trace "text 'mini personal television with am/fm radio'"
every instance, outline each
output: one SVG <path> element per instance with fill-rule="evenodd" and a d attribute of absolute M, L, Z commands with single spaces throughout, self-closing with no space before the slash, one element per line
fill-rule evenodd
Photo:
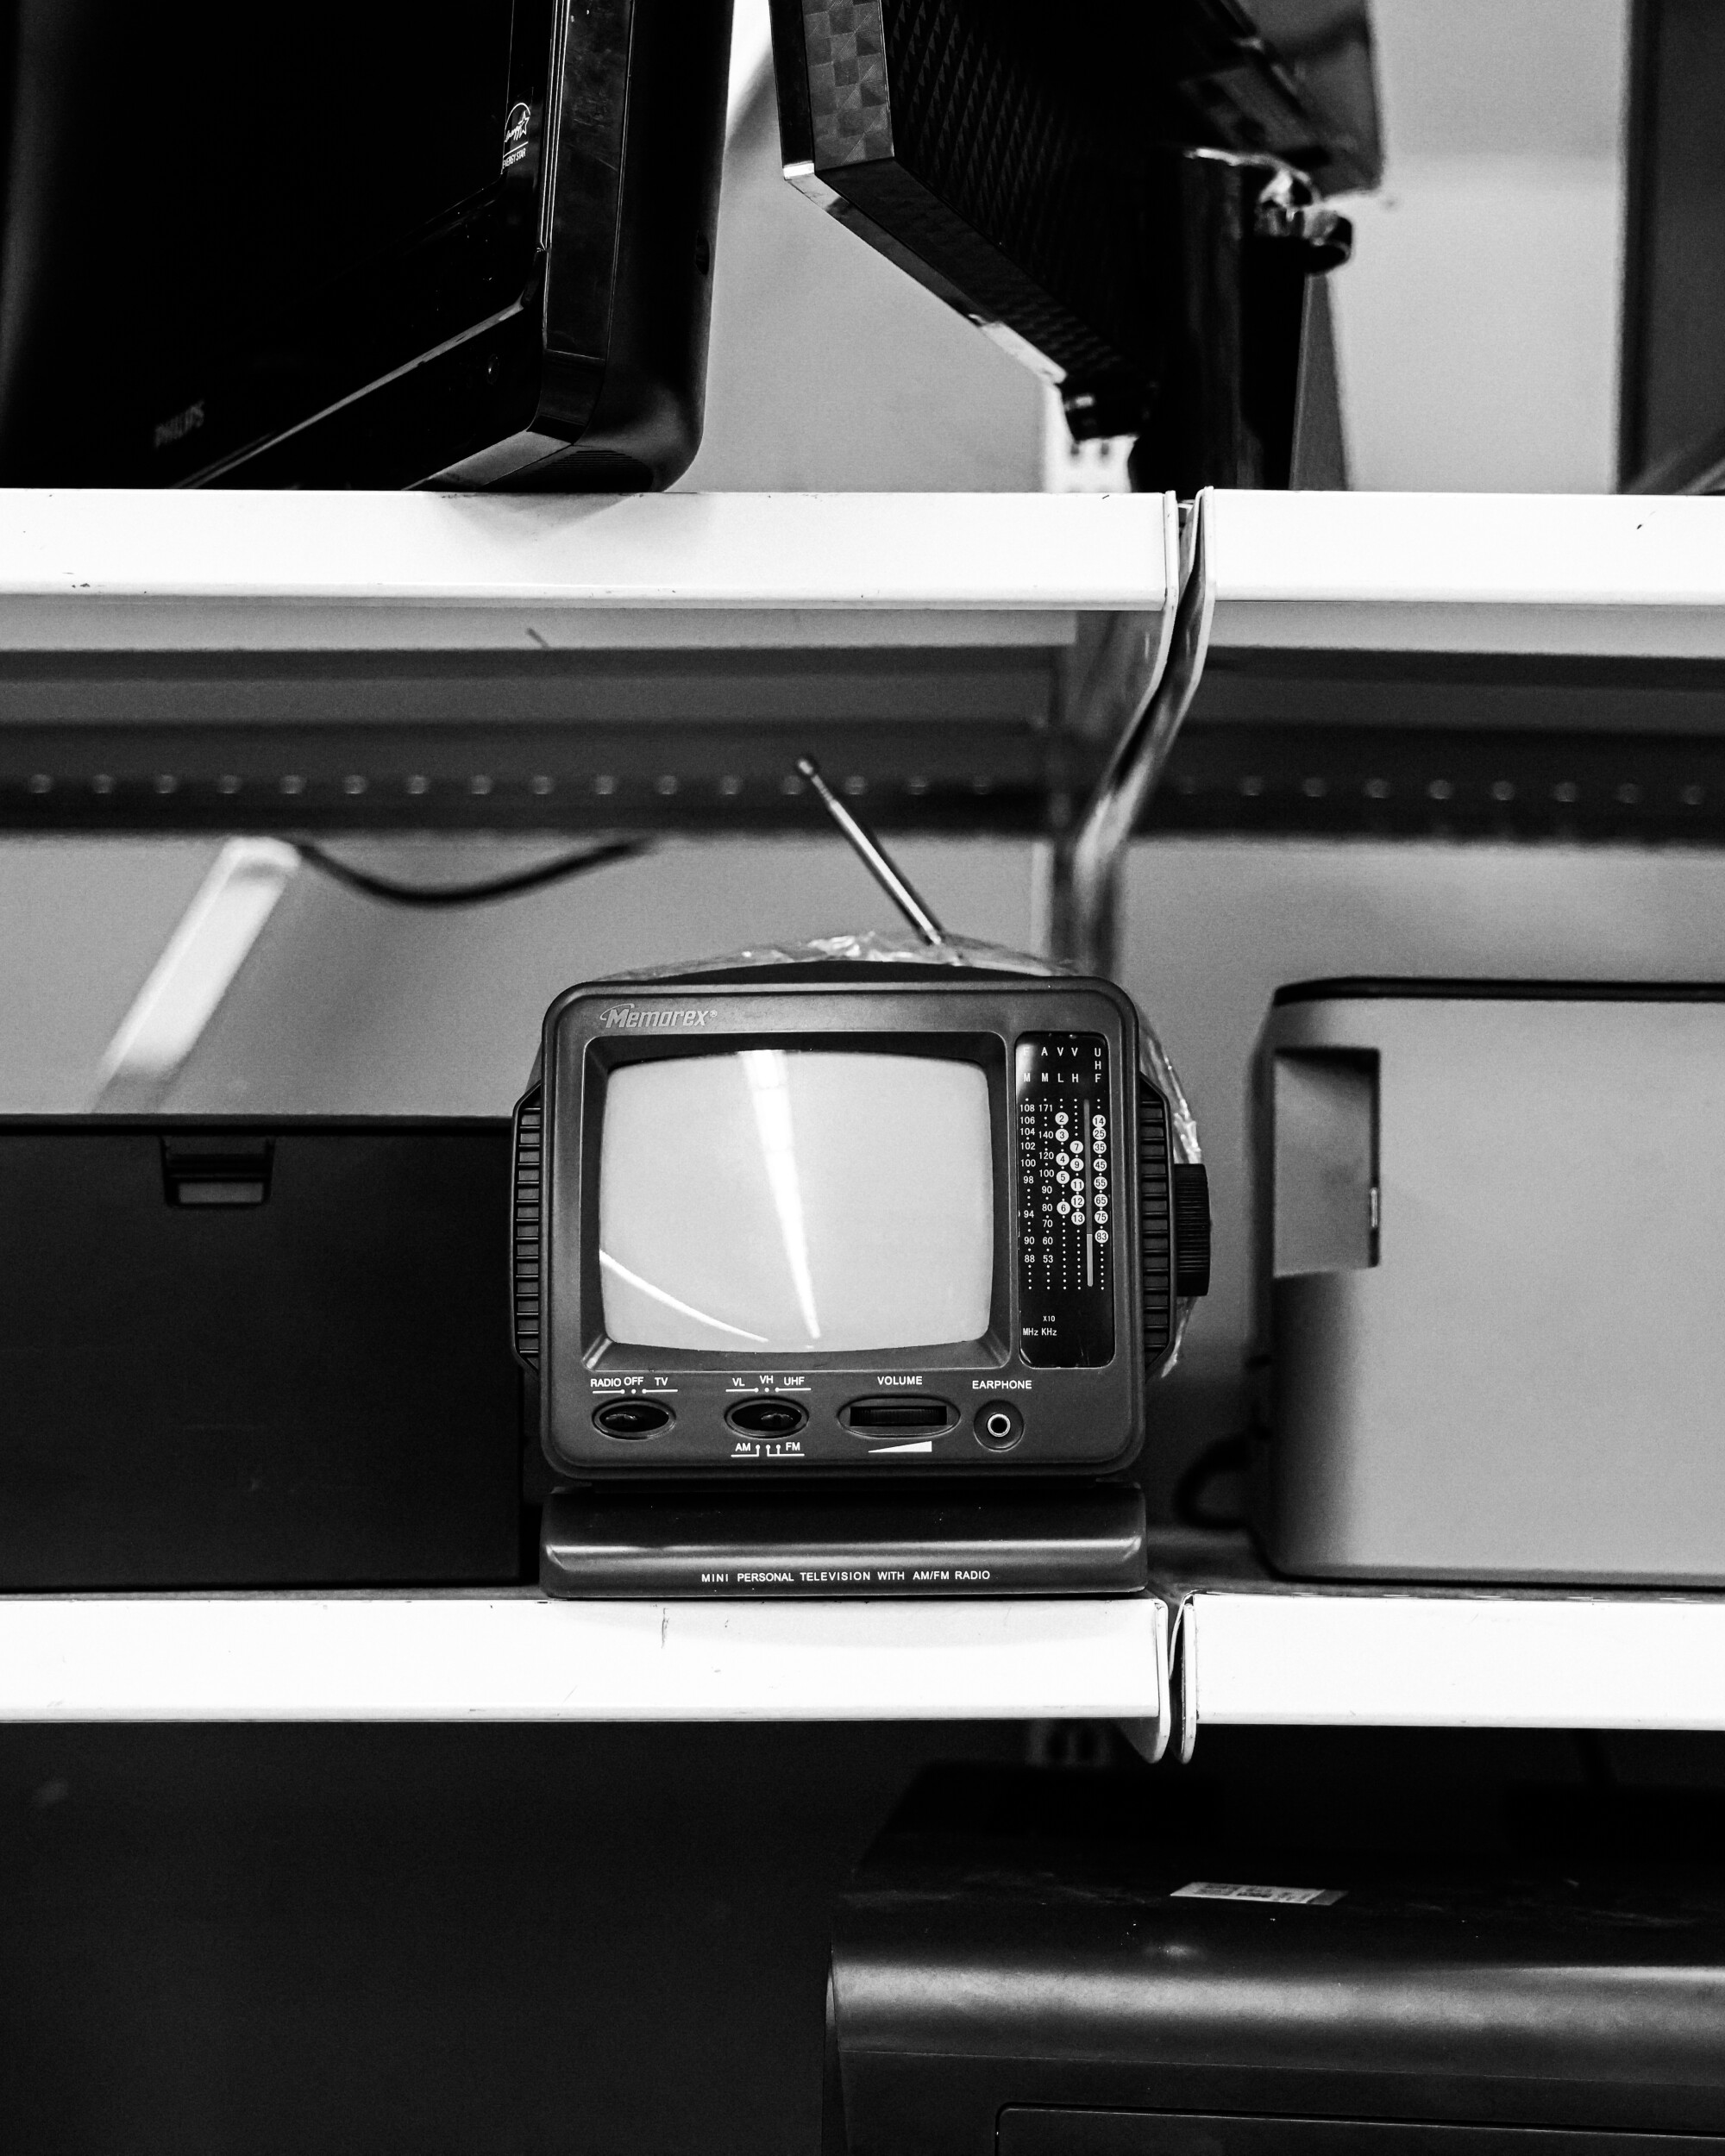
<path fill-rule="evenodd" d="M 1138 1014 L 1111 982 L 954 966 L 835 962 L 748 967 L 571 988 L 548 1012 L 536 1081 L 517 1112 L 515 1299 L 518 1352 L 540 1375 L 542 1441 L 554 1470 L 574 1477 L 733 1476 L 740 1470 L 877 1476 L 884 1470 L 1102 1474 L 1129 1463 L 1142 1442 L 1144 1389 L 1176 1345 L 1180 1301 L 1208 1286 L 1208 1209 L 1202 1168 L 1180 1161 L 1169 1099 L 1140 1069 Z"/>

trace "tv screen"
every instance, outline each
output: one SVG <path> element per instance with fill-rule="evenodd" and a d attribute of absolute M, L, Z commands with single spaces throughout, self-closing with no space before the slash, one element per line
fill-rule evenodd
<path fill-rule="evenodd" d="M 776 1355 L 898 1350 L 977 1339 L 987 1332 L 994 1278 L 994 1188 L 988 1083 L 977 1064 L 931 1056 L 761 1048 L 625 1065 L 609 1075 L 599 1150 L 599 1261 L 605 1331 L 618 1346 Z"/>
<path fill-rule="evenodd" d="M 22 485 L 406 485 L 447 473 L 454 484 L 518 479 L 546 466 L 559 486 L 662 484 L 697 442 L 729 11 L 689 0 L 599 0 L 563 19 L 550 0 L 307 0 L 286 14 L 193 0 L 126 8 L 91 0 L 0 0 L 0 34 L 9 30 L 9 157 L 0 301 L 0 481 Z"/>
<path fill-rule="evenodd" d="M 106 9 L 99 67 L 88 57 L 97 109 L 86 115 L 114 181 L 129 172 L 135 184 L 107 191 L 106 210 L 137 242 L 113 296 L 135 356 L 152 379 L 166 381 L 207 338 L 248 320 L 290 316 L 367 262 L 478 196 L 499 177 L 507 114 L 512 9 L 493 5 L 431 8 L 374 0 L 360 8 L 299 0 L 290 35 L 276 36 L 265 67 L 245 9 L 185 0 L 178 7 Z M 179 215 L 165 225 L 157 216 L 163 199 L 179 203 Z M 173 67 L 160 83 L 164 41 L 172 46 Z M 292 174 L 292 185 L 271 185 L 270 176 Z M 147 101 L 136 93 L 144 81 L 158 92 Z"/>

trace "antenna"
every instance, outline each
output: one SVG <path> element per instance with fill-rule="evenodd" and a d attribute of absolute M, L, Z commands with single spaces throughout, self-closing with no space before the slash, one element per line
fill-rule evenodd
<path fill-rule="evenodd" d="M 873 836 L 830 789 L 813 759 L 805 755 L 797 761 L 797 774 L 808 781 L 862 863 L 925 941 L 934 947 L 947 944 L 946 933 Z"/>

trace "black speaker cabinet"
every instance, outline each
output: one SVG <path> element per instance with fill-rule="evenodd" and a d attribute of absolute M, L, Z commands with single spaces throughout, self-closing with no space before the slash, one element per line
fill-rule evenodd
<path fill-rule="evenodd" d="M 87 1119 L 0 1120 L 0 1591 L 485 1583 L 515 1580 L 520 1567 L 520 1407 L 508 1313 L 509 1125 L 502 1120 L 259 1121 Z"/>

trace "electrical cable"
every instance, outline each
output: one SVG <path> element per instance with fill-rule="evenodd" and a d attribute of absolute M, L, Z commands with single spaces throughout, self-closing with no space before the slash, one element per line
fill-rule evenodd
<path fill-rule="evenodd" d="M 650 849 L 651 840 L 632 837 L 604 841 L 588 848 L 503 876 L 471 882 L 418 884 L 400 881 L 351 866 L 308 839 L 292 842 L 302 862 L 345 888 L 386 903 L 417 909 L 453 908 L 511 898 L 638 856 Z"/>

